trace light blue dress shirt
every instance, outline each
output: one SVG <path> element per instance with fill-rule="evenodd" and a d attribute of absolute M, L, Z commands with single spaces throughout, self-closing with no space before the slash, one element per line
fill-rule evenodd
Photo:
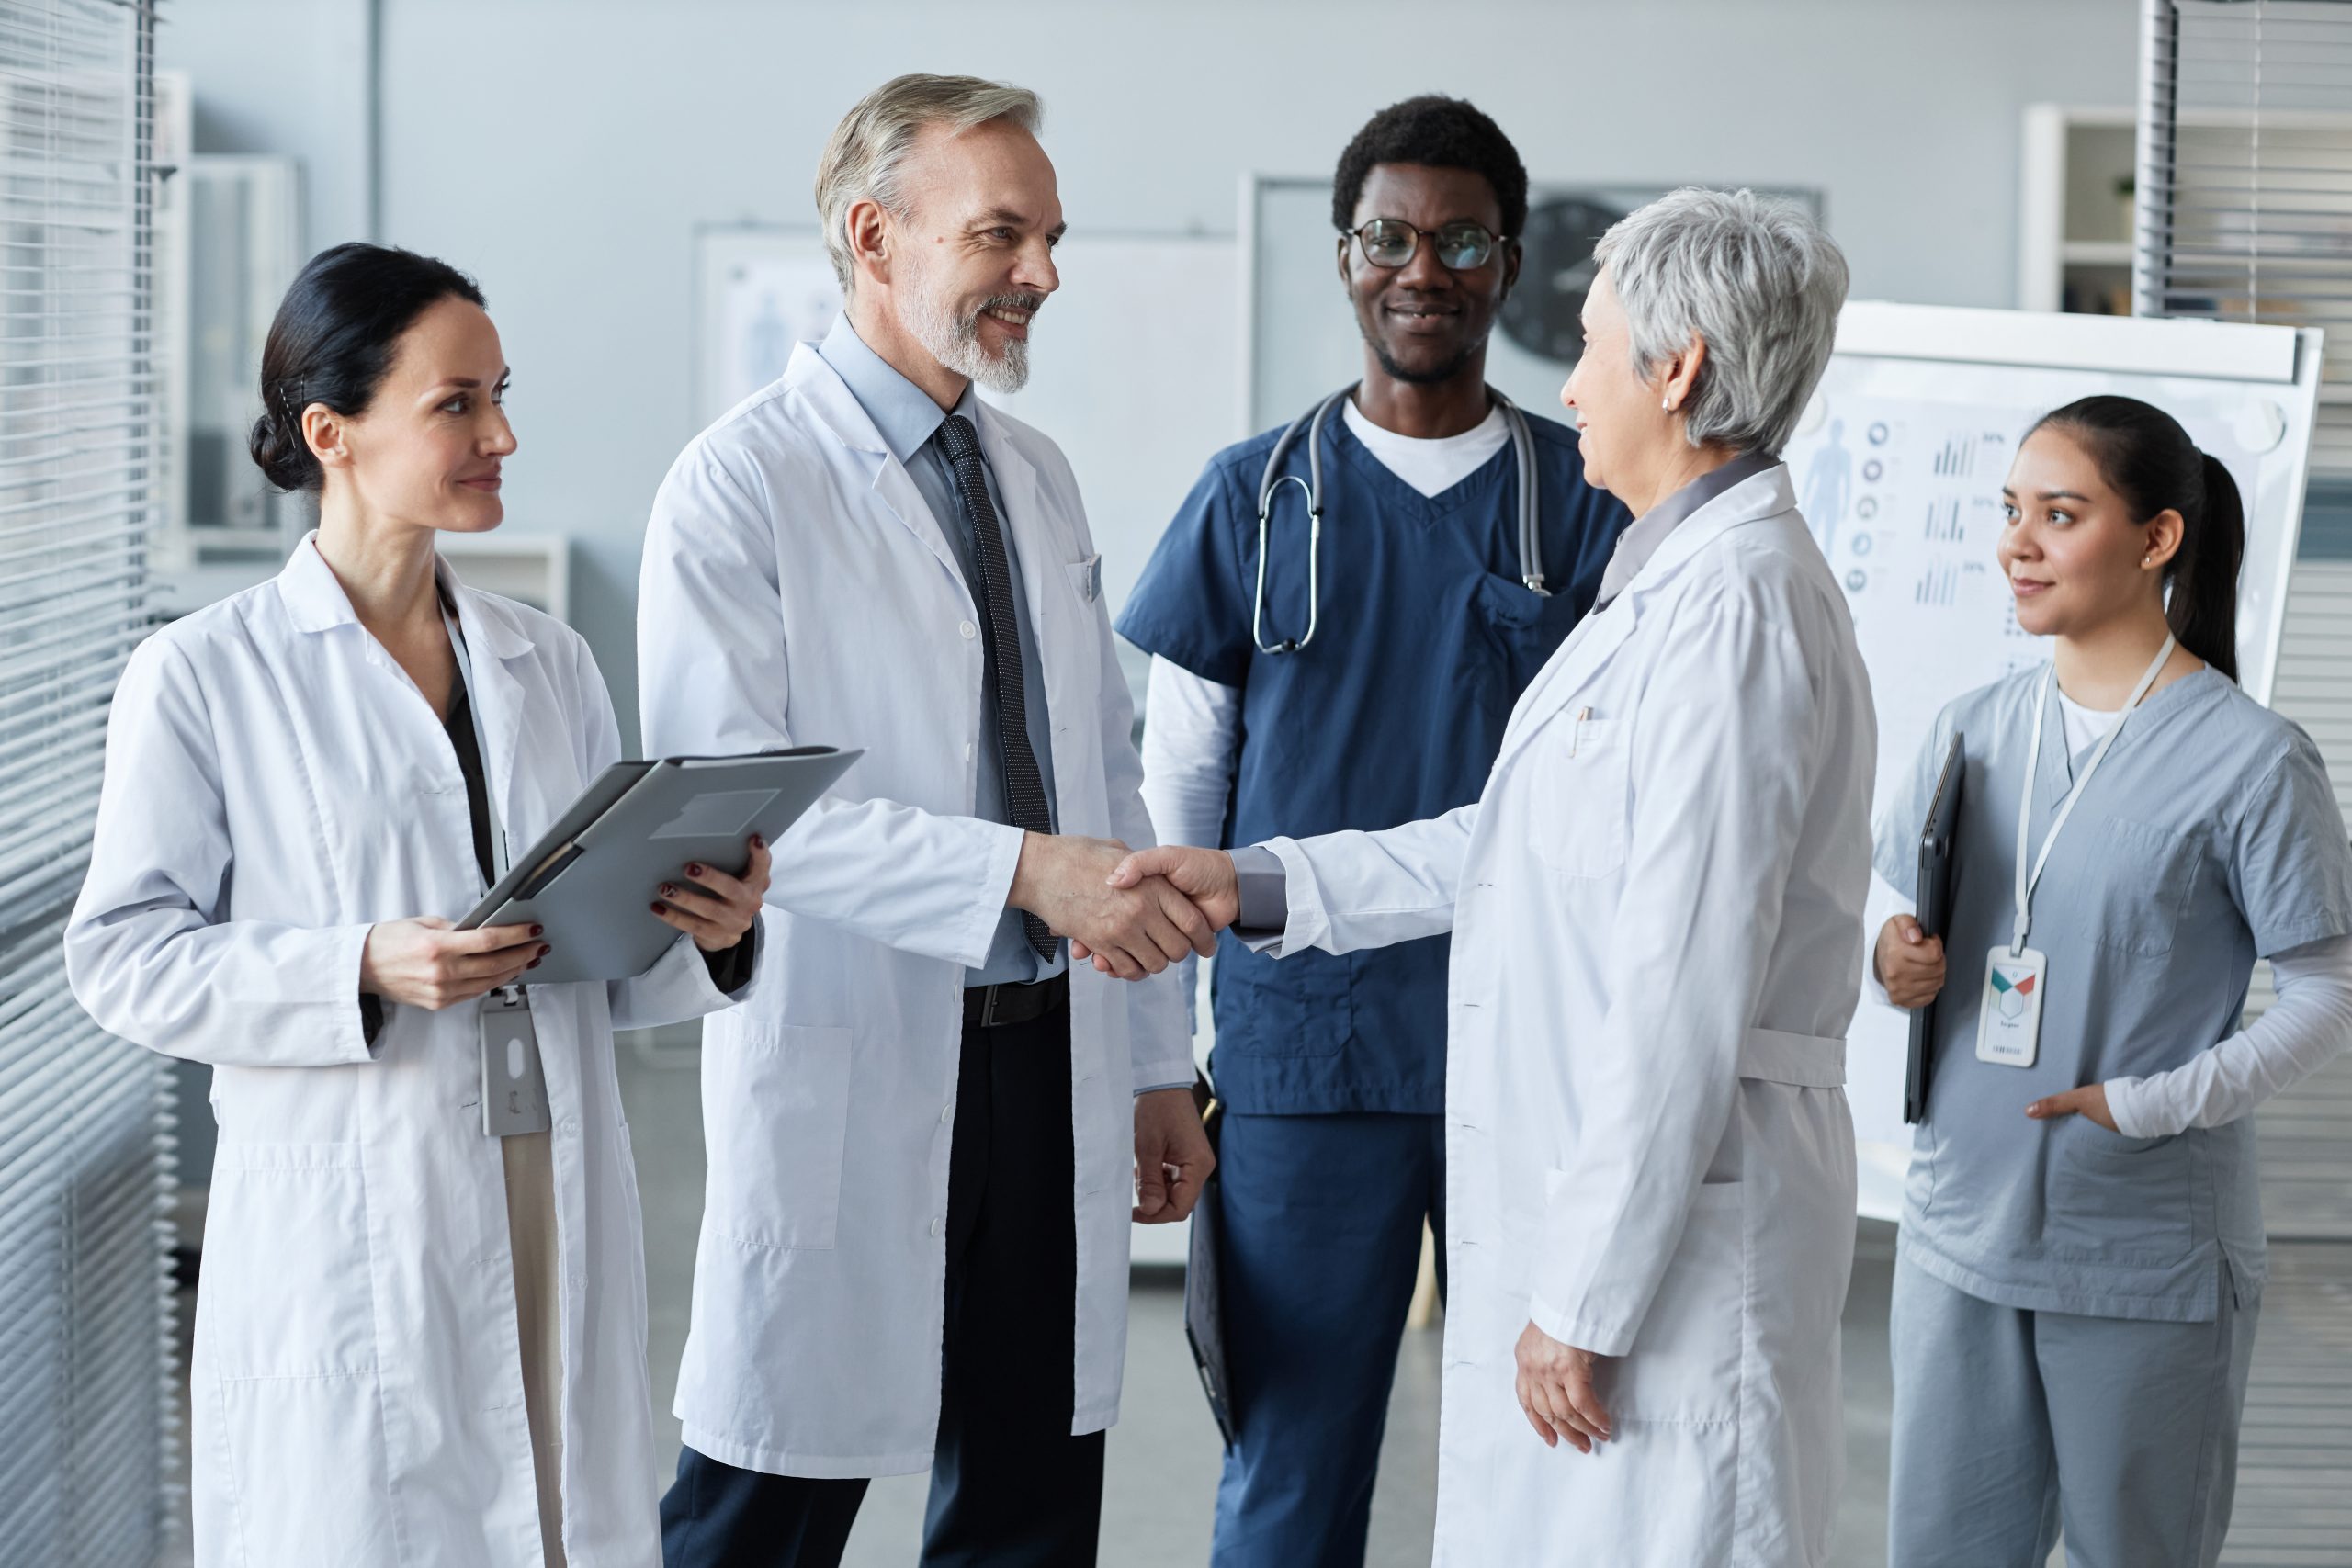
<path fill-rule="evenodd" d="M 934 438 L 949 413 L 862 341 L 843 312 L 817 348 L 821 358 L 837 373 L 880 434 L 892 456 L 905 467 L 956 560 L 968 595 L 977 579 L 975 544 L 950 462 Z M 1042 776 L 1049 814 L 1058 823 L 1045 680 L 1039 649 L 1030 619 L 1015 538 L 992 472 L 987 475 L 988 491 L 998 515 L 1007 562 L 1024 688 L 1026 732 Z M 966 972 L 967 986 L 1039 982 L 1067 969 L 1066 950 L 1058 942 L 1051 962 L 1041 960 L 1028 943 L 1018 912 L 1008 908 L 996 931 L 983 966 Z M 988 820 L 1011 823 L 1001 746 L 992 711 L 983 715 L 980 729 L 975 815 Z M 974 391 L 968 386 L 954 411 L 979 427 L 983 418 Z"/>

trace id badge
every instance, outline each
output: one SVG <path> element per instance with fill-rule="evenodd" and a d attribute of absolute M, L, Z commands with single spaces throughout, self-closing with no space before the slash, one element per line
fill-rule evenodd
<path fill-rule="evenodd" d="M 2007 1066 L 2031 1067 L 2037 1060 L 2039 1030 L 2045 991 L 2046 957 L 2031 947 L 2014 953 L 2007 943 L 1990 950 L 1980 1006 L 1976 1055 L 1981 1061 Z"/>
<path fill-rule="evenodd" d="M 552 1124 L 534 1022 L 525 992 L 515 987 L 486 995 L 480 1008 L 480 1059 L 484 1134 L 498 1137 L 548 1132 Z"/>

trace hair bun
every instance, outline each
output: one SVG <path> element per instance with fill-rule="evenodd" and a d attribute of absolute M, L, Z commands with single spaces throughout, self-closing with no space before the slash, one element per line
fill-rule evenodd
<path fill-rule="evenodd" d="M 267 481 L 279 491 L 293 491 L 310 487 L 322 473 L 316 459 L 297 430 L 291 431 L 271 412 L 266 411 L 254 423 L 249 439 L 249 453 Z"/>

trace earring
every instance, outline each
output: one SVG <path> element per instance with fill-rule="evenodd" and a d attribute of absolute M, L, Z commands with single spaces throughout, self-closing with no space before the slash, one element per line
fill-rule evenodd
<path fill-rule="evenodd" d="M 2153 554 L 2143 555 L 2143 569 L 2153 565 Z"/>
<path fill-rule="evenodd" d="M 1661 400 L 1661 409 L 1666 412 L 1672 412 L 1674 407 L 1669 394 Z"/>

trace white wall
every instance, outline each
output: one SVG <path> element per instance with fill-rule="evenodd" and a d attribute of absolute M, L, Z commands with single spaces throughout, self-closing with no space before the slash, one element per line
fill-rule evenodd
<path fill-rule="evenodd" d="M 1469 96 L 1501 122 L 1538 177 L 1620 183 L 1751 182 L 1822 187 L 1859 295 L 1922 302 L 2012 304 L 2019 110 L 2030 101 L 2130 104 L 2137 54 L 2135 0 L 1421 0 L 933 3 L 929 0 L 182 0 L 167 9 L 159 62 L 193 74 L 199 150 L 288 152 L 306 158 L 311 247 L 364 235 L 368 198 L 367 46 L 372 12 L 381 41 L 381 238 L 436 254 L 479 276 L 517 374 L 513 406 L 524 446 L 505 491 L 513 525 L 575 535 L 574 618 L 593 641 L 633 733 L 633 602 L 639 539 L 652 491 L 692 428 L 689 288 L 695 224 L 732 220 L 808 221 L 813 164 L 838 115 L 878 81 L 903 70 L 968 71 L 1018 81 L 1040 90 L 1072 226 L 1229 230 L 1243 172 L 1323 173 L 1371 110 L 1419 90 Z"/>

